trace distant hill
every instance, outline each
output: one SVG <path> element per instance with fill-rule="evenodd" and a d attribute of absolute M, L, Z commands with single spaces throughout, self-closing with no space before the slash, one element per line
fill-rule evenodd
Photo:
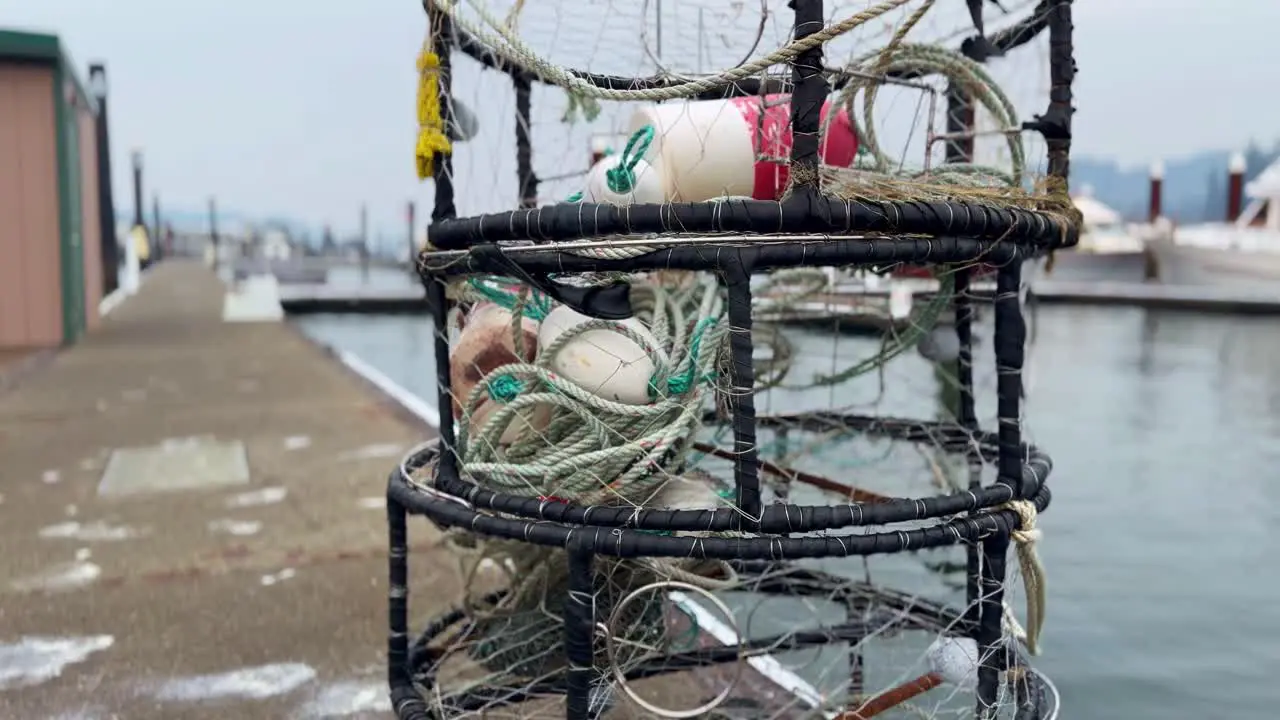
<path fill-rule="evenodd" d="M 1222 220 L 1226 206 L 1226 188 L 1227 170 L 1231 151 L 1206 151 L 1181 158 L 1166 161 L 1163 188 L 1163 209 L 1165 214 L 1180 223 Z M 1087 186 L 1091 187 L 1095 197 L 1114 208 L 1128 219 L 1145 220 L 1149 199 L 1148 167 L 1122 168 L 1113 161 L 1087 157 L 1073 157 L 1071 161 L 1071 184 L 1073 191 L 1079 192 Z M 1280 141 L 1269 150 L 1252 143 L 1245 152 L 1247 165 L 1246 180 L 1252 179 L 1280 156 Z"/>
<path fill-rule="evenodd" d="M 1163 200 L 1164 213 L 1180 223 L 1222 220 L 1226 205 L 1226 176 L 1231 151 L 1203 151 L 1181 158 L 1166 161 Z M 1094 196 L 1131 220 L 1145 220 L 1148 204 L 1148 166 L 1124 168 L 1112 160 L 1079 156 L 1071 160 L 1071 187 L 1076 193 L 1090 186 Z M 287 228 L 294 237 L 311 239 L 315 244 L 323 230 L 322 226 L 288 218 L 250 216 L 231 209 L 220 209 L 218 215 L 220 226 L 229 231 L 244 225 L 271 225 Z M 204 232 L 208 226 L 208 211 L 177 208 L 163 208 L 164 219 L 180 231 Z M 1280 156 L 1280 140 L 1268 150 L 1252 142 L 1245 152 L 1247 165 L 1246 180 L 1252 179 Z M 116 216 L 121 223 L 132 220 L 132 208 L 119 208 Z M 145 219 L 151 220 L 149 208 Z"/>

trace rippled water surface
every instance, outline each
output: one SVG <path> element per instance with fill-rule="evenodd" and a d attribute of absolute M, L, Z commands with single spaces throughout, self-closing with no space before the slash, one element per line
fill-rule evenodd
<path fill-rule="evenodd" d="M 1047 307 L 1039 310 L 1028 372 L 1027 436 L 1054 457 L 1053 504 L 1040 521 L 1050 600 L 1041 666 L 1055 681 L 1063 696 L 1064 718 L 1280 718 L 1280 605 L 1273 594 L 1280 584 L 1280 321 L 1112 308 Z M 414 392 L 434 401 L 431 331 L 425 318 L 315 315 L 298 321 L 314 338 L 356 353 Z M 928 418 L 936 412 L 936 382 L 925 360 L 913 355 L 896 360 L 886 374 L 884 396 L 874 376 L 839 390 L 781 391 L 760 401 L 761 410 L 879 402 L 880 412 Z M 858 359 L 875 349 L 873 342 L 797 331 L 798 377 Z M 874 464 L 870 447 L 865 457 L 813 455 L 813 464 L 842 479 L 893 492 L 895 475 Z M 892 580 L 943 594 L 956 591 L 917 564 L 898 563 L 885 568 Z M 983 417 L 990 417 L 995 398 L 988 325 L 983 327 L 979 372 Z"/>

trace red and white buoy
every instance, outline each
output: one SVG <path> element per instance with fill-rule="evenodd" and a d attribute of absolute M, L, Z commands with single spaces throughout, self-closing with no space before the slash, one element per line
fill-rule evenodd
<path fill-rule="evenodd" d="M 786 190 L 789 177 L 788 159 L 792 143 L 790 124 L 791 105 L 788 95 L 770 95 L 717 100 L 674 102 L 648 105 L 637 110 L 632 117 L 629 129 L 634 132 L 647 125 L 654 129 L 655 137 L 646 158 L 665 180 L 665 196 L 674 202 L 702 202 L 725 196 L 750 197 L 759 200 L 776 200 Z M 823 163 L 846 167 L 853 163 L 858 144 L 855 130 L 844 108 L 834 108 L 827 102 L 821 110 L 821 124 L 826 127 L 828 112 L 835 111 L 819 149 Z"/>

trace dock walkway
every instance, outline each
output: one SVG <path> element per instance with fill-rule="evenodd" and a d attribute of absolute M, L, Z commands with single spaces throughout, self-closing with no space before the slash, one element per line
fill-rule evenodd
<path fill-rule="evenodd" d="M 386 717 L 384 654 L 386 627 L 386 529 L 382 501 L 388 468 L 427 432 L 287 324 L 222 323 L 223 284 L 199 264 L 174 262 L 157 266 L 140 290 L 103 322 L 105 327 L 0 393 L 0 718 L 102 719 L 201 718 Z M 432 582 L 437 608 L 452 598 L 453 562 L 442 552 L 419 552 L 414 559 L 414 578 Z M 414 523 L 414 546 L 431 545 L 434 535 L 425 523 Z M 432 611 L 432 597 L 420 592 L 413 600 L 419 618 Z"/>
<path fill-rule="evenodd" d="M 285 323 L 224 323 L 225 285 L 200 264 L 171 261 L 154 267 L 138 294 L 125 301 L 94 334 L 0 391 L 0 718 L 68 720 L 259 720 L 391 717 L 385 682 L 387 538 L 384 509 L 385 477 L 398 459 L 431 430 Z M 427 521 L 414 520 L 410 529 L 411 620 L 417 626 L 459 599 L 457 564 Z M 639 681 L 642 692 L 686 707 L 701 703 L 706 692 L 687 673 Z M 491 717 L 564 717 L 562 701 L 543 701 L 492 713 Z M 748 671 L 757 696 L 774 705 L 797 702 L 790 692 Z M 608 714 L 610 719 L 647 716 L 624 701 Z"/>

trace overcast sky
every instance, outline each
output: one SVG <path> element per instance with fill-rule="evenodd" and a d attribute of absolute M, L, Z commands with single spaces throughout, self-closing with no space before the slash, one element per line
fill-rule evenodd
<path fill-rule="evenodd" d="M 256 214 L 276 214 L 354 229 L 361 201 L 368 203 L 375 226 L 400 233 L 404 203 L 412 197 L 429 205 L 429 185 L 418 184 L 413 172 L 415 58 L 425 23 L 418 0 L 224 0 L 202 3 L 179 0 L 0 0 L 3 25 L 56 32 L 77 64 L 105 60 L 110 74 L 113 157 L 119 206 L 129 208 L 128 158 L 131 147 L 145 149 L 148 186 L 174 207 L 199 208 L 211 193 L 225 206 Z M 1252 137 L 1269 143 L 1280 135 L 1280 52 L 1273 33 L 1280 24 L 1280 3 L 1275 0 L 1077 0 L 1075 13 L 1078 66 L 1075 152 L 1134 164 L 1204 149 L 1240 147 Z M 526 0 L 529 23 L 520 27 L 562 62 L 572 62 L 565 49 L 596 43 L 586 57 L 591 68 L 624 69 L 642 61 L 631 18 L 631 38 L 618 40 L 592 27 L 607 24 L 592 13 L 608 12 L 612 19 L 640 13 L 640 0 Z M 459 161 L 462 178 L 483 191 L 463 212 L 510 207 L 516 198 L 508 147 L 512 129 L 509 92 L 501 79 L 488 74 L 459 95 L 481 113 L 484 133 Z M 1010 78 L 1011 93 L 1027 115 L 1042 107 L 1046 84 L 1043 48 L 993 63 L 996 77 Z M 688 50 L 680 61 L 690 71 L 695 61 L 684 37 L 695 27 L 679 0 L 666 0 L 666 12 L 685 14 L 665 30 L 666 57 Z M 543 176 L 581 164 L 579 148 L 558 150 L 545 139 L 535 151 Z M 734 6 L 741 18 L 707 17 L 707 31 L 733 24 L 754 27 L 759 17 L 757 0 L 704 2 L 705 7 Z M 939 0 L 940 17 L 928 29 L 936 36 L 967 22 L 961 0 Z M 705 52 L 707 66 L 731 64 L 742 43 L 723 39 Z M 538 123 L 557 125 L 558 102 L 536 99 Z M 870 3 L 843 0 L 842 7 L 858 9 Z M 988 9 L 989 22 L 998 23 L 998 11 Z M 549 137 L 570 137 L 551 126 Z M 481 158 L 481 144 L 497 154 Z M 761 47 L 777 43 L 776 30 Z"/>

